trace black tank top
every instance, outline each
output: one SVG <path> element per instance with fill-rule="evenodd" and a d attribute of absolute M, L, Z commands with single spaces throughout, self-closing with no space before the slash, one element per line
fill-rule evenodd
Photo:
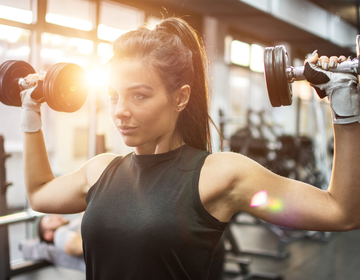
<path fill-rule="evenodd" d="M 201 202 L 198 187 L 200 172 L 208 153 L 185 145 L 178 149 L 164 154 L 148 155 L 136 155 L 132 153 L 124 157 L 117 157 L 108 166 L 95 184 L 89 190 L 86 200 L 88 205 L 82 221 L 82 233 L 87 280 L 94 279 L 119 280 L 135 279 L 139 280 L 150 279 L 162 280 L 177 279 L 207 279 L 215 248 L 227 223 L 220 222 L 206 211 Z"/>

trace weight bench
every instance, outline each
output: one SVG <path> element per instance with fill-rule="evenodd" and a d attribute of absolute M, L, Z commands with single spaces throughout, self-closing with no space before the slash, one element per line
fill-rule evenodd
<path fill-rule="evenodd" d="M 28 222 L 35 221 L 39 217 L 44 216 L 45 214 L 28 209 L 27 211 L 21 212 L 14 214 L 2 216 L 0 218 L 0 280 L 9 280 L 11 277 L 50 265 L 50 262 L 43 260 L 23 260 L 19 262 L 10 263 L 9 241 L 8 232 L 8 226 L 12 224 L 24 222 Z"/>
<path fill-rule="evenodd" d="M 19 262 L 10 264 L 10 262 L 4 263 L 2 257 L 1 263 L 1 267 L 7 268 L 6 277 L 1 279 L 9 279 L 9 277 L 33 270 L 48 265 L 53 264 L 59 266 L 78 270 L 85 271 L 85 263 L 83 257 L 76 257 L 68 255 L 63 251 L 57 248 L 53 244 L 49 244 L 45 242 L 41 242 L 39 238 L 37 237 L 19 242 L 19 248 L 22 252 L 23 260 Z M 7 229 L 7 225 L 23 222 L 35 221 L 37 219 L 45 215 L 45 214 L 28 209 L 30 210 L 10 215 L 0 217 L 0 230 Z M 0 248 L 6 247 L 9 248 L 8 243 L 8 239 L 5 240 L 1 237 L 0 244 Z M 3 275 L 2 268 L 0 268 L 0 275 Z M 9 259 L 8 257 L 3 259 Z"/>
<path fill-rule="evenodd" d="M 77 257 L 68 255 L 64 251 L 57 248 L 52 244 L 49 244 L 45 242 L 41 242 L 39 238 L 35 238 L 31 239 L 20 242 L 19 246 L 24 260 L 41 261 L 46 261 L 57 266 L 65 267 L 82 271 L 85 271 L 85 263 L 83 257 Z"/>
<path fill-rule="evenodd" d="M 228 276 L 233 277 L 237 277 L 234 279 L 245 280 L 256 280 L 261 279 L 266 280 L 264 279 L 271 280 L 284 280 L 283 276 L 275 273 L 263 272 L 252 272 L 250 268 L 250 264 L 252 263 L 252 260 L 241 256 L 242 252 L 239 249 L 236 241 L 234 236 L 231 231 L 229 225 L 224 232 L 223 238 L 230 244 L 231 248 L 226 251 L 224 258 L 224 262 L 234 264 L 238 267 L 239 271 L 235 271 L 224 269 L 224 274 L 226 278 Z"/>

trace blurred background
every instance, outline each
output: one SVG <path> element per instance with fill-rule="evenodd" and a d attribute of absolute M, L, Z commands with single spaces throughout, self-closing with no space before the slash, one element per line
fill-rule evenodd
<path fill-rule="evenodd" d="M 242 0 L 128 0 L 108 1 L 86 0 L 0 0 L 0 63 L 13 59 L 27 61 L 38 71 L 45 71 L 54 64 L 60 62 L 70 62 L 78 64 L 86 70 L 90 86 L 88 100 L 81 110 L 74 113 L 58 113 L 43 105 L 43 125 L 49 154 L 54 171 L 58 175 L 70 172 L 80 167 L 89 157 L 104 150 L 122 154 L 128 152 L 108 117 L 106 95 L 101 89 L 105 76 L 105 63 L 111 55 L 111 42 L 123 33 L 136 28 L 146 22 L 153 27 L 164 16 L 179 16 L 190 23 L 203 37 L 211 67 L 209 71 L 211 94 L 211 115 L 217 125 L 221 124 L 220 109 L 225 117 L 222 128 L 226 140 L 237 130 L 247 124 L 248 110 L 265 111 L 268 119 L 279 129 L 289 134 L 314 135 L 320 131 L 326 140 L 331 137 L 331 122 L 328 122 L 326 100 L 318 100 L 306 82 L 293 83 L 293 106 L 272 109 L 268 98 L 264 76 L 263 56 L 264 46 L 285 45 L 293 66 L 302 65 L 305 56 L 317 49 L 321 55 L 355 55 L 355 38 L 358 32 L 358 1 L 341 0 L 335 1 Z M 5 149 L 13 155 L 7 161 L 8 181 L 14 182 L 7 192 L 9 208 L 26 208 L 26 198 L 22 174 L 22 134 L 20 130 L 20 109 L 0 104 L 0 132 L 5 138 Z M 324 117 L 322 124 L 316 119 L 314 107 L 319 107 Z M 215 152 L 220 149 L 219 138 L 213 133 Z"/>
<path fill-rule="evenodd" d="M 320 100 L 307 82 L 294 82 L 293 87 L 293 105 L 274 109 L 269 103 L 264 76 L 264 48 L 268 46 L 284 45 L 291 59 L 290 64 L 294 66 L 302 65 L 305 57 L 316 49 L 320 55 L 335 55 L 356 56 L 355 39 L 360 27 L 359 0 L 112 0 L 0 0 L 0 63 L 10 60 L 23 60 L 28 62 L 38 71 L 46 71 L 54 64 L 60 62 L 70 62 L 78 64 L 86 70 L 89 84 L 89 94 L 85 105 L 75 113 L 61 113 L 53 111 L 45 103 L 42 108 L 44 133 L 51 163 L 56 176 L 71 172 L 78 168 L 90 157 L 102 152 L 127 153 L 132 151 L 124 145 L 108 114 L 106 94 L 103 90 L 107 60 L 111 57 L 111 43 L 119 36 L 146 22 L 150 27 L 156 25 L 162 17 L 179 16 L 191 24 L 203 38 L 211 67 L 209 71 L 211 117 L 221 129 L 225 142 L 224 150 L 233 150 L 230 139 L 235 133 L 251 124 L 260 128 L 261 137 L 267 137 L 269 144 L 277 145 L 276 136 L 283 135 L 307 137 L 312 140 L 317 164 L 326 180 L 331 168 L 331 155 L 328 148 L 332 138 L 332 128 L 327 99 Z M 10 214 L 28 208 L 22 169 L 22 134 L 20 130 L 20 108 L 0 105 L 0 133 L 5 139 L 5 151 L 12 154 L 6 161 L 7 180 L 13 183 L 6 192 L 7 207 Z M 220 138 L 213 132 L 214 151 L 220 151 Z"/>

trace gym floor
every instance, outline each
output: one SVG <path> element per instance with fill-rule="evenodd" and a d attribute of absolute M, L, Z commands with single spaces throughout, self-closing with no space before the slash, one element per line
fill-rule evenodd
<path fill-rule="evenodd" d="M 242 256 L 253 260 L 250 268 L 252 272 L 268 272 L 280 274 L 287 280 L 360 280 L 360 230 L 356 230 L 349 232 L 335 233 L 331 234 L 329 241 L 325 242 L 304 238 L 298 240 L 290 243 L 285 247 L 290 256 L 283 259 L 278 259 L 266 257 L 243 255 Z M 252 249 L 259 249 L 276 250 L 279 238 L 262 225 L 251 225 L 237 224 L 231 226 L 232 233 L 243 250 Z M 50 266 L 28 273 L 19 275 L 11 278 L 11 280 L 46 280 L 50 279 L 55 280 L 84 280 L 85 276 L 83 272 L 59 267 Z M 21 253 L 17 248 L 17 243 L 24 235 L 25 225 L 12 225 L 9 230 L 10 238 L 11 259 L 15 259 L 21 257 Z M 238 268 L 231 265 L 226 265 L 227 270 L 235 270 Z M 225 280 L 240 280 L 242 277 L 232 277 Z M 249 218 L 246 214 L 240 217 Z"/>
<path fill-rule="evenodd" d="M 253 261 L 250 267 L 251 271 L 256 272 L 270 272 L 280 274 L 287 280 L 360 280 L 360 230 L 356 230 L 350 232 L 332 233 L 327 242 L 303 238 L 288 244 L 285 248 L 289 255 L 289 257 L 282 259 L 277 259 L 266 257 L 248 256 Z M 236 238 L 242 245 L 242 250 L 251 249 L 261 249 L 276 250 L 279 239 L 267 229 L 263 226 L 233 225 L 231 229 Z"/>

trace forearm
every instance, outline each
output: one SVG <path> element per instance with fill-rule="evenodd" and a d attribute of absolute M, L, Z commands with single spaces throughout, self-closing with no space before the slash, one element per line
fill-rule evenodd
<path fill-rule="evenodd" d="M 65 244 L 64 250 L 68 255 L 77 256 L 81 256 L 83 253 L 82 241 L 81 234 L 78 232 L 74 233 L 71 237 L 69 237 Z"/>
<path fill-rule="evenodd" d="M 359 213 L 360 211 L 360 143 L 360 125 L 358 122 L 344 125 L 334 125 L 334 133 L 335 143 L 334 158 L 333 171 L 330 185 L 328 190 L 336 206 L 346 219 L 346 220 L 350 225 L 350 227 L 359 227 L 360 223 Z"/>
<path fill-rule="evenodd" d="M 33 194 L 40 190 L 46 183 L 54 179 L 54 176 L 49 162 L 48 155 L 46 150 L 45 143 L 42 131 L 41 130 L 32 133 L 24 132 L 24 149 L 23 153 L 24 167 L 24 172 L 25 182 L 26 188 L 30 202 Z"/>

